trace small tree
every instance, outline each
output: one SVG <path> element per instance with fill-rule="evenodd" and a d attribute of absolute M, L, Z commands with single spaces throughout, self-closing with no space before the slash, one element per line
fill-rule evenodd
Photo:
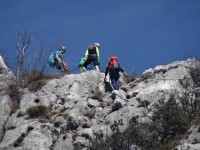
<path fill-rule="evenodd" d="M 183 79 L 180 79 L 179 82 L 182 87 L 180 88 L 181 90 L 181 92 L 176 90 L 175 91 L 176 96 L 180 101 L 183 107 L 184 112 L 189 116 L 191 122 L 195 117 L 199 117 L 200 100 L 200 62 L 198 58 L 195 59 L 190 59 L 192 60 L 188 61 L 187 69 L 188 73 L 190 76 Z"/>
<path fill-rule="evenodd" d="M 195 60 L 188 63 L 188 67 L 189 65 L 188 70 L 188 71 L 190 75 L 192 80 L 193 80 L 195 88 L 196 87 L 200 87 L 200 59 L 199 58 L 195 58 Z"/>
<path fill-rule="evenodd" d="M 162 101 L 157 107 L 156 111 L 154 111 L 153 116 L 153 121 L 158 123 L 159 126 L 160 124 L 159 131 L 160 129 L 159 134 L 160 132 L 161 141 L 163 144 L 167 143 L 170 139 L 174 137 L 178 134 L 182 134 L 183 133 L 187 130 L 188 124 L 188 118 L 185 114 L 183 110 L 176 101 L 174 95 L 171 95 L 170 99 L 166 102 Z"/>
<path fill-rule="evenodd" d="M 26 64 L 25 60 L 27 56 L 28 50 L 28 49 L 33 42 L 37 39 L 38 35 L 38 33 L 34 33 L 32 34 L 27 31 L 27 29 L 26 28 L 23 32 L 23 33 L 18 32 L 20 31 L 16 31 L 16 40 L 15 38 L 16 52 L 17 61 L 16 70 L 16 77 L 18 81 L 21 81 L 22 77 L 23 73 L 24 74 L 26 66 Z"/>
<path fill-rule="evenodd" d="M 199 118 L 200 116 L 200 59 L 198 58 L 196 58 L 194 62 L 193 60 L 188 66 L 189 66 L 188 71 L 190 75 L 193 82 L 192 87 L 191 86 L 192 92 L 190 93 L 192 93 L 191 97 L 194 99 L 192 105 L 193 110 L 192 111 L 194 117 Z"/>

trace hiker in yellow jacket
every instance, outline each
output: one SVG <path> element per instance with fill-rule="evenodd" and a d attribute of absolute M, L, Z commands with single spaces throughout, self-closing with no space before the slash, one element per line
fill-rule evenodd
<path fill-rule="evenodd" d="M 86 71 L 87 66 L 91 63 L 93 63 L 95 67 L 96 70 L 99 71 L 99 53 L 100 45 L 99 43 L 95 43 L 91 45 L 87 50 L 85 54 L 84 60 L 83 67 L 82 66 L 83 71 Z"/>

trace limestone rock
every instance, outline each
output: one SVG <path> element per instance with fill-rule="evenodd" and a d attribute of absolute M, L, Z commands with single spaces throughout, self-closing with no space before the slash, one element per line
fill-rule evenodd
<path fill-rule="evenodd" d="M 5 87 L 15 78 L 5 65 L 0 56 L 0 64 L 6 71 L 0 71 L 0 132 L 2 140 L 0 143 L 0 150 L 25 150 L 39 150 L 57 150 L 90 149 L 92 143 L 91 141 L 97 139 L 106 140 L 106 137 L 113 135 L 112 125 L 116 123 L 120 123 L 119 128 L 120 132 L 124 131 L 129 127 L 129 123 L 132 118 L 136 116 L 139 123 L 150 123 L 152 114 L 155 109 L 155 105 L 159 103 L 160 100 L 168 100 L 174 89 L 181 91 L 185 87 L 191 85 L 190 75 L 187 70 L 188 64 L 193 62 L 193 59 L 189 59 L 185 61 L 179 61 L 166 65 L 157 66 L 144 71 L 141 78 L 137 78 L 129 83 L 127 84 L 123 75 L 120 78 L 120 90 L 112 92 L 111 91 L 109 82 L 104 82 L 104 74 L 96 71 L 89 71 L 78 74 L 71 74 L 55 79 L 50 80 L 39 90 L 35 92 L 31 92 L 27 89 L 21 89 L 23 94 L 21 98 L 19 108 L 15 113 L 11 114 L 12 100 L 9 96 L 8 91 Z M 187 138 L 181 141 L 177 148 L 178 149 L 189 147 L 198 149 L 200 136 L 199 131 L 199 126 L 193 126 L 190 130 Z M 39 116 L 33 119 L 26 113 L 27 109 L 38 105 L 43 105 L 51 108 L 45 116 Z M 136 145 L 130 145 L 130 149 L 141 149 Z"/>

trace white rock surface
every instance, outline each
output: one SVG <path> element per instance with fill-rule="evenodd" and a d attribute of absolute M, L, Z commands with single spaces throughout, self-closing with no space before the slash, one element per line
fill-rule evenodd
<path fill-rule="evenodd" d="M 14 149 L 21 150 L 71 150 L 75 148 L 89 149 L 91 145 L 91 139 L 95 139 L 97 135 L 102 135 L 102 140 L 106 138 L 106 136 L 112 135 L 112 131 L 110 127 L 117 121 L 122 120 L 124 124 L 120 126 L 120 131 L 125 131 L 129 125 L 130 119 L 135 116 L 138 116 L 138 121 L 142 123 L 149 123 L 155 104 L 161 99 L 168 100 L 169 96 L 174 92 L 174 89 L 181 90 L 180 80 L 187 78 L 189 75 L 186 69 L 188 62 L 193 61 L 189 59 L 186 61 L 179 61 L 163 66 L 156 66 L 145 71 L 141 76 L 145 79 L 140 78 L 126 85 L 121 78 L 120 80 L 124 87 L 115 92 L 115 96 L 113 98 L 111 92 L 107 92 L 104 82 L 104 74 L 94 71 L 90 71 L 79 74 L 74 74 L 66 75 L 60 78 L 49 80 L 38 92 L 31 92 L 27 89 L 22 89 L 23 93 L 20 103 L 20 107 L 15 114 L 10 115 L 11 108 L 10 105 L 11 100 L 5 88 L 0 91 L 0 134 L 6 128 L 5 134 L 2 136 L 2 140 L 0 143 L 0 150 L 10 150 Z M 52 108 L 52 115 L 49 120 L 43 123 L 38 118 L 32 119 L 26 114 L 26 110 L 31 106 L 43 105 Z M 177 146 L 178 149 L 184 148 L 189 146 L 194 149 L 198 149 L 200 135 L 197 127 L 191 127 L 191 132 L 187 139 L 181 141 L 180 145 Z M 10 83 L 11 78 L 14 78 L 12 74 L 3 72 L 0 76 L 0 85 L 5 85 Z M 14 145 L 16 141 L 22 134 L 23 132 L 25 136 L 18 146 Z M 132 145 L 129 149 L 140 148 L 136 145 Z M 20 112 L 26 115 L 18 116 Z M 64 104 L 58 104 L 63 100 Z M 56 126 L 55 122 L 61 124 Z M 0 63 L 3 62 L 0 56 Z M 143 105 L 145 101 L 147 104 Z M 4 68 L 8 69 L 5 65 Z"/>

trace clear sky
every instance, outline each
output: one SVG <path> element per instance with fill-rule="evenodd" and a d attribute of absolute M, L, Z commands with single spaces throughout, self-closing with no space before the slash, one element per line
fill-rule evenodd
<path fill-rule="evenodd" d="M 62 38 L 63 44 L 67 46 L 69 50 L 65 53 L 65 57 L 69 65 L 70 69 L 74 69 L 76 64 L 84 54 L 86 50 L 92 43 L 97 42 L 101 44 L 100 55 L 100 59 L 101 67 L 105 69 L 109 56 L 118 56 L 121 65 L 127 72 L 131 73 L 134 67 L 137 74 L 139 75 L 145 70 L 158 65 L 165 65 L 178 60 L 185 60 L 188 54 L 195 56 L 200 56 L 200 0 L 0 0 L 0 49 L 4 50 L 8 59 L 14 61 L 15 51 L 15 35 L 16 29 L 22 30 L 26 28 L 31 32 L 42 31 L 40 36 L 43 42 L 47 44 L 47 51 L 55 45 L 58 39 Z"/>

